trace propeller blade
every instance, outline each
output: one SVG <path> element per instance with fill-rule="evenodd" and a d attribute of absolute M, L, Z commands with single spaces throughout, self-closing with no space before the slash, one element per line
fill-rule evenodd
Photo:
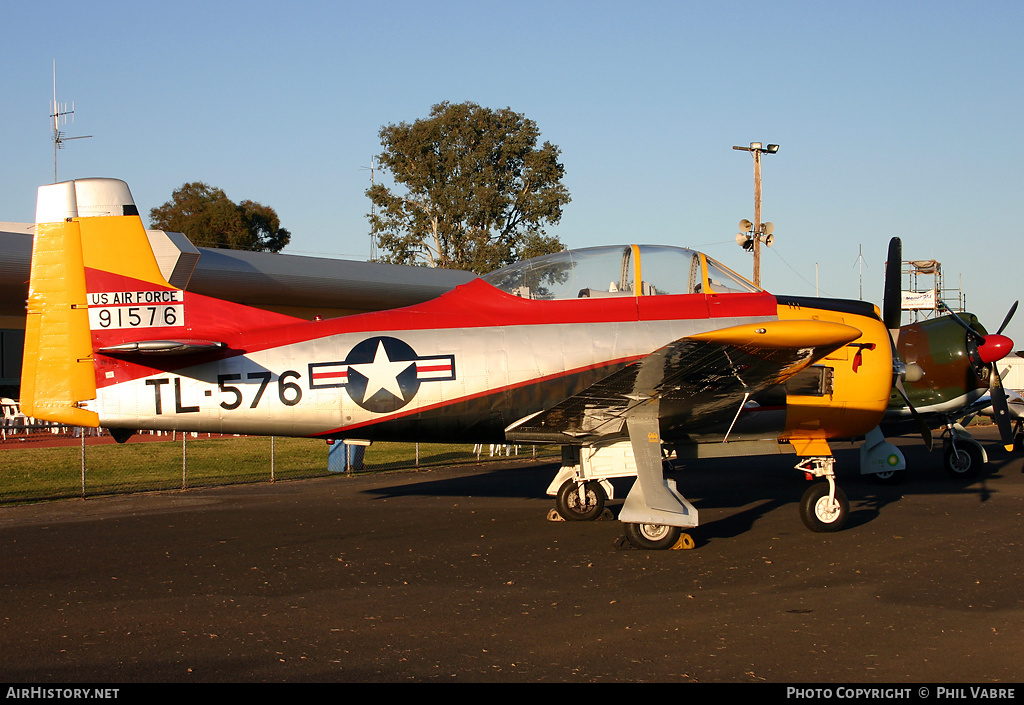
<path fill-rule="evenodd" d="M 1001 325 L 997 331 L 997 334 L 1001 334 L 1008 324 L 1010 320 L 1014 314 L 1017 308 L 1019 301 L 1015 301 L 1008 312 L 1003 321 Z"/>
<path fill-rule="evenodd" d="M 929 452 L 933 449 L 933 440 L 931 430 L 914 407 L 909 398 L 904 388 L 902 379 L 898 377 L 895 386 L 910 411 L 911 415 L 917 423 L 925 445 Z"/>
<path fill-rule="evenodd" d="M 894 236 L 890 241 L 885 271 L 883 298 L 883 321 L 887 328 L 891 330 L 899 328 L 901 323 L 901 278 L 902 256 L 901 239 Z"/>
<path fill-rule="evenodd" d="M 975 342 L 979 344 L 983 344 L 985 339 L 984 336 L 974 329 L 956 314 L 953 310 L 947 309 L 949 314 L 961 327 L 963 327 L 970 337 L 974 338 Z"/>
<path fill-rule="evenodd" d="M 990 373 L 990 396 L 996 423 L 999 430 L 1001 440 L 1006 451 L 1012 451 L 1014 445 L 1013 436 L 1007 403 L 1007 399 L 996 364 L 992 362 Z"/>
<path fill-rule="evenodd" d="M 1001 334 L 1012 318 L 1020 301 L 1015 301 L 1004 318 L 996 334 L 984 336 L 982 344 L 978 346 L 978 353 L 983 362 L 987 363 L 990 372 L 989 381 L 989 394 L 992 401 L 992 408 L 996 424 L 999 430 L 1001 440 L 1006 450 L 1012 451 L 1014 444 L 1014 440 L 1007 402 L 1007 398 L 997 366 L 997 362 L 1008 354 L 1012 349 L 1014 341 Z"/>

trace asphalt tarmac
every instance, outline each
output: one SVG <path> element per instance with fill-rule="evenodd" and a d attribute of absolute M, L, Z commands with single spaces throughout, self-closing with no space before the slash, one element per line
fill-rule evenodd
<path fill-rule="evenodd" d="M 915 438 L 899 441 L 912 465 L 904 484 L 888 487 L 858 476 L 856 450 L 837 449 L 838 473 L 851 504 L 850 523 L 838 534 L 815 534 L 803 528 L 796 506 L 807 484 L 791 456 L 702 461 L 672 474 L 702 515 L 693 550 L 643 551 L 620 547 L 621 525 L 613 520 L 583 523 L 547 521 L 551 500 L 543 494 L 556 468 L 552 465 L 481 466 L 99 498 L 0 508 L 0 683 L 573 682 L 806 683 L 1019 683 L 1024 681 L 1023 555 L 1024 458 L 1007 454 L 987 428 L 979 433 L 991 457 L 981 477 L 968 481 L 951 479 L 942 469 L 940 452 L 927 453 Z"/>

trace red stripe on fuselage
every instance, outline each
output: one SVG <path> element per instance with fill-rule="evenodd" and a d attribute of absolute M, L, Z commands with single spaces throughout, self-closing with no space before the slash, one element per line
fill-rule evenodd
<path fill-rule="evenodd" d="M 127 331 L 93 332 L 95 346 L 153 338 L 170 339 L 185 337 L 223 342 L 226 346 L 220 351 L 189 356 L 127 361 L 96 356 L 114 363 L 119 369 L 115 379 L 97 373 L 97 385 L 102 387 L 202 363 L 342 334 L 457 329 L 518 326 L 678 320 L 777 315 L 776 297 L 764 292 L 750 293 L 632 296 L 544 301 L 513 297 L 478 278 L 430 301 L 399 309 L 314 321 L 306 321 L 188 292 L 185 301 L 185 327 L 162 329 L 156 336 Z M 160 288 L 144 282 L 116 276 L 117 281 L 103 281 L 102 286 L 132 287 L 140 290 Z"/>

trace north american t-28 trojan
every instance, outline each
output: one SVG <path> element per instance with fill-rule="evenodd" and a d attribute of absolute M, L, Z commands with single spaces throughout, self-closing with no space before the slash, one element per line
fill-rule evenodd
<path fill-rule="evenodd" d="M 610 477 L 636 476 L 618 515 L 633 546 L 666 549 L 688 539 L 683 529 L 698 526 L 698 512 L 664 473 L 663 456 L 738 455 L 793 452 L 812 483 L 799 505 L 803 522 L 814 531 L 837 531 L 848 517 L 849 504 L 836 482 L 830 440 L 860 438 L 878 426 L 888 405 L 894 377 L 893 343 L 875 305 L 858 301 L 778 296 L 767 293 L 704 254 L 684 248 L 629 245 L 560 252 L 510 266 L 458 287 L 429 302 L 398 309 L 320 320 L 305 320 L 189 292 L 180 235 L 146 230 L 126 183 L 113 179 L 83 179 L 39 187 L 32 260 L 21 398 L 25 414 L 61 423 L 108 429 L 121 441 L 139 428 L 341 439 L 562 445 L 563 467 L 549 491 L 567 518 L 591 519 L 609 497 Z"/>

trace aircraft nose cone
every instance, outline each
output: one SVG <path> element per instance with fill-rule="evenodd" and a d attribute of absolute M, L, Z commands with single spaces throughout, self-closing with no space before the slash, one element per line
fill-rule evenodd
<path fill-rule="evenodd" d="M 984 342 L 978 348 L 978 354 L 983 363 L 990 363 L 1001 359 L 1011 352 L 1013 345 L 1013 341 L 1006 336 L 999 334 L 992 334 L 985 336 Z"/>

